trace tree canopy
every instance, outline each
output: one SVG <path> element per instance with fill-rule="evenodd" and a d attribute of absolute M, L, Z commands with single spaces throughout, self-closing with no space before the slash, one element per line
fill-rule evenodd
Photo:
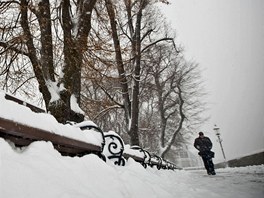
<path fill-rule="evenodd" d="M 185 61 L 183 48 L 175 43 L 175 33 L 167 24 L 165 19 L 158 8 L 157 0 L 123 0 L 119 1 L 111 0 L 22 0 L 20 1 L 0 1 L 0 76 L 2 89 L 14 93 L 26 95 L 30 98 L 42 98 L 46 109 L 60 122 L 65 123 L 69 121 L 82 122 L 85 118 L 95 120 L 104 130 L 115 130 L 133 145 L 139 145 L 151 148 L 164 156 L 189 129 L 188 128 L 201 121 L 200 114 L 204 109 L 204 105 L 200 99 L 203 94 L 198 64 Z M 159 1 L 167 4 L 169 1 Z"/>

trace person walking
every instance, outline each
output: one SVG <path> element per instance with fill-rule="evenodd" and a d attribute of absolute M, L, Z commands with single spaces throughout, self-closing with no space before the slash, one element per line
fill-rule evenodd
<path fill-rule="evenodd" d="M 207 174 L 210 175 L 214 175 L 216 174 L 214 169 L 214 165 L 212 159 L 213 157 L 214 159 L 214 152 L 211 151 L 212 147 L 213 146 L 211 141 L 208 137 L 204 136 L 204 134 L 203 132 L 199 132 L 199 137 L 195 139 L 194 143 L 194 147 L 198 150 L 199 150 L 198 154 L 201 156 L 204 164 L 205 169 L 207 170 Z"/>

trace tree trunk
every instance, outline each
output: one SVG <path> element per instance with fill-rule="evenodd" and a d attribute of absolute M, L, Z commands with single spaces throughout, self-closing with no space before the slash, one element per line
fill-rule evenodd
<path fill-rule="evenodd" d="M 184 100 L 182 94 L 183 94 L 182 92 L 180 80 L 179 81 L 179 82 L 177 86 L 178 90 L 179 102 L 179 114 L 180 118 L 178 127 L 175 130 L 172 136 L 168 142 L 168 143 L 164 150 L 161 154 L 161 157 L 163 157 L 167 154 L 170 149 L 176 138 L 176 137 L 181 130 L 183 125 L 183 123 L 185 119 L 186 118 L 184 113 L 183 110 Z"/>
<path fill-rule="evenodd" d="M 140 82 L 141 60 L 141 28 L 142 12 L 146 5 L 146 1 L 145 0 L 141 0 L 140 3 L 139 8 L 136 19 L 136 24 L 134 29 L 132 18 L 128 18 L 128 24 L 130 31 L 132 43 L 132 51 L 134 70 L 133 81 L 132 94 L 131 125 L 129 132 L 129 135 L 131 139 L 131 144 L 134 145 L 140 145 L 139 134 L 139 94 Z M 132 16 L 131 11 L 132 7 L 131 6 L 131 1 L 127 1 L 126 3 L 126 7 L 128 15 L 129 16 L 127 17 Z"/>
<path fill-rule="evenodd" d="M 60 122 L 64 123 L 69 120 L 72 121 L 79 122 L 84 119 L 84 115 L 78 112 L 74 112 L 71 108 L 71 98 L 73 94 L 76 98 L 79 105 L 80 103 L 81 79 L 81 71 L 83 59 L 83 54 L 87 47 L 87 38 L 91 28 L 91 19 L 92 11 L 97 0 L 77 1 L 77 17 L 77 24 L 74 28 L 72 19 L 70 15 L 71 11 L 71 0 L 63 0 L 61 5 L 62 17 L 62 24 L 64 45 L 63 50 L 64 60 L 63 77 L 56 83 L 53 61 L 53 50 L 52 41 L 53 37 L 51 29 L 51 21 L 50 4 L 49 0 L 43 0 L 38 2 L 37 9 L 31 6 L 31 11 L 34 12 L 37 17 L 39 24 L 41 44 L 40 61 L 38 59 L 31 32 L 29 27 L 28 10 L 29 6 L 27 0 L 21 0 L 21 23 L 26 39 L 27 48 L 29 52 L 28 55 L 31 62 L 37 79 L 39 83 L 40 91 L 43 95 L 47 110 Z M 59 97 L 54 99 L 50 91 L 51 87 L 56 85 L 56 91 Z M 75 27 L 76 35 L 72 35 Z"/>
<path fill-rule="evenodd" d="M 51 95 L 46 84 L 46 80 L 42 72 L 44 66 L 40 64 L 42 63 L 38 60 L 37 55 L 36 49 L 34 45 L 33 38 L 32 34 L 31 34 L 28 22 L 28 2 L 25 0 L 21 0 L 21 24 L 26 41 L 25 43 L 27 47 L 28 51 L 28 57 L 30 60 L 32 64 L 33 70 L 35 74 L 37 80 L 39 84 L 39 89 L 43 96 L 45 103 L 46 107 L 48 107 L 50 99 L 51 99 Z"/>
<path fill-rule="evenodd" d="M 117 31 L 116 21 L 115 12 L 113 6 L 113 4 L 111 0 L 105 0 L 108 14 L 112 31 L 112 35 L 115 49 L 115 56 L 117 65 L 117 69 L 119 74 L 119 77 L 120 85 L 122 89 L 122 94 L 124 102 L 124 106 L 126 122 L 127 126 L 129 126 L 129 124 L 131 116 L 131 104 L 129 94 L 128 84 L 128 80 L 127 80 L 123 62 L 119 39 Z"/>

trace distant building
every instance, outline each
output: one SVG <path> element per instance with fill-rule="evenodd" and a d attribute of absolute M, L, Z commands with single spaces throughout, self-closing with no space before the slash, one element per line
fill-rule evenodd
<path fill-rule="evenodd" d="M 202 164 L 202 162 L 199 156 L 198 155 L 193 153 L 189 150 L 187 145 L 186 144 L 182 144 L 182 145 L 175 147 L 174 145 L 171 150 L 167 156 L 170 160 L 171 160 L 178 166 L 183 168 L 188 167 L 194 167 L 201 166 Z"/>

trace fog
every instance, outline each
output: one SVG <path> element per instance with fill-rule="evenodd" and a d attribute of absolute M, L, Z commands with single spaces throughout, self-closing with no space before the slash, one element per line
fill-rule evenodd
<path fill-rule="evenodd" d="M 264 77 L 264 21 L 263 19 L 264 1 L 260 0 L 256 0 L 252 1 L 248 0 L 202 0 L 173 0 L 170 5 L 161 5 L 162 9 L 171 25 L 172 28 L 176 30 L 177 36 L 177 42 L 184 46 L 186 58 L 199 63 L 208 95 L 206 99 L 210 109 L 206 114 L 211 118 L 205 123 L 197 131 L 203 130 L 213 141 L 216 154 L 215 160 L 219 161 L 223 160 L 223 156 L 221 152 L 219 144 L 213 130 L 215 123 L 220 129 L 222 142 L 227 159 L 231 159 L 237 157 L 260 150 L 264 148 Z"/>

